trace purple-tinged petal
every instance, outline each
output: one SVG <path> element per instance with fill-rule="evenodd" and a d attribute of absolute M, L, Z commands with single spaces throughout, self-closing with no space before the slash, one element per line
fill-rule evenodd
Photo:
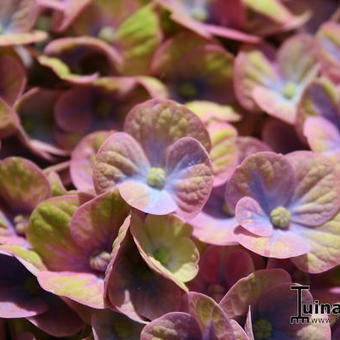
<path fill-rule="evenodd" d="M 71 226 L 70 230 L 72 237 L 77 245 L 85 250 L 92 251 L 104 250 L 110 253 L 112 248 L 112 244 L 118 233 L 119 229 L 128 215 L 130 210 L 129 206 L 121 198 L 118 191 L 114 190 L 100 195 L 80 206 L 74 213 L 71 220 Z"/>
<path fill-rule="evenodd" d="M 211 146 L 210 139 L 208 133 L 200 119 L 188 109 L 184 106 L 169 100 L 152 99 L 136 106 L 130 111 L 125 120 L 124 130 L 136 139 L 142 146 L 152 166 L 161 167 L 164 165 L 166 148 L 182 137 L 192 137 L 200 141 L 205 148 L 209 151 Z"/>
<path fill-rule="evenodd" d="M 39 203 L 47 198 L 51 195 L 51 189 L 48 181 L 42 170 L 32 162 L 23 158 L 17 157 L 9 157 L 0 162 L 0 175 L 1 179 L 0 186 L 0 194 L 3 200 L 14 206 L 13 209 L 19 212 L 31 212 L 35 207 Z"/>
<path fill-rule="evenodd" d="M 112 308 L 126 315 L 133 320 L 139 322 L 143 322 L 157 318 L 166 313 L 180 309 L 183 291 L 174 283 L 157 274 L 149 268 L 142 258 L 135 245 L 133 239 L 128 230 L 127 224 L 122 227 L 118 236 L 114 243 L 113 248 L 111 261 L 106 272 L 105 283 L 105 302 L 107 307 Z"/>
<path fill-rule="evenodd" d="M 196 238 L 205 243 L 223 246 L 228 245 L 232 245 L 236 243 L 236 241 L 233 232 L 234 229 L 238 224 L 235 218 L 230 216 L 220 217 L 215 217 L 203 211 L 201 211 L 197 216 L 192 219 L 188 222 L 193 226 L 193 234 Z"/>
<path fill-rule="evenodd" d="M 264 292 L 258 301 L 257 305 L 252 313 L 257 314 L 257 320 L 253 318 L 253 328 L 256 338 L 256 321 L 265 320 L 270 323 L 272 330 L 272 337 L 278 336 L 282 336 L 285 338 L 301 339 L 297 335 L 298 331 L 306 326 L 302 323 L 293 324 L 290 322 L 290 318 L 295 315 L 298 309 L 296 293 L 291 290 L 292 283 L 288 282 L 275 285 Z M 303 305 L 313 304 L 313 298 L 310 292 L 304 289 L 301 293 L 301 301 Z M 275 312 L 279 309 L 280 311 L 280 316 Z M 302 314 L 308 316 L 308 313 Z"/>
<path fill-rule="evenodd" d="M 131 180 L 126 180 L 119 185 L 119 190 L 123 198 L 128 204 L 137 209 L 144 212 L 157 215 L 164 215 L 175 212 L 178 207 L 174 199 L 167 190 L 163 190 L 155 189 L 146 184 L 139 181 Z"/>
<path fill-rule="evenodd" d="M 258 152 L 267 151 L 272 151 L 272 150 L 269 146 L 258 139 L 253 137 L 247 136 L 248 137 L 243 136 L 239 136 L 236 141 L 239 160 L 240 164 L 244 159 L 253 154 Z"/>
<path fill-rule="evenodd" d="M 232 245 L 236 243 L 233 233 L 233 229 L 237 226 L 237 222 L 232 211 L 228 211 L 228 208 L 225 204 L 224 195 L 225 197 L 225 185 L 213 188 L 208 200 L 200 213 L 188 222 L 193 226 L 193 235 L 201 241 L 209 244 L 222 245 Z"/>
<path fill-rule="evenodd" d="M 74 195 L 68 195 L 66 196 L 58 196 L 45 201 L 39 204 L 36 209 L 32 213 L 27 231 L 27 236 L 32 246 L 42 258 L 48 269 L 62 271 L 87 271 L 89 267 L 86 254 L 84 255 L 82 251 L 77 245 L 73 239 L 70 230 L 71 217 L 78 206 L 84 203 L 82 197 Z"/>
<path fill-rule="evenodd" d="M 297 331 L 296 335 L 295 335 L 297 340 L 302 340 L 321 339 L 328 340 L 337 339 L 337 335 L 336 334 L 332 334 L 330 326 L 329 317 L 328 315 L 315 314 L 311 314 L 311 319 L 318 320 L 316 323 L 310 322 L 312 323 L 309 323 L 304 327 Z"/>
<path fill-rule="evenodd" d="M 320 116 L 330 121 L 338 127 L 340 124 L 340 97 L 339 92 L 334 83 L 333 83 L 327 78 L 319 78 L 310 83 L 305 90 L 298 106 L 297 123 L 297 129 L 301 136 L 303 135 L 303 129 L 305 121 L 308 117 L 315 116 Z"/>
<path fill-rule="evenodd" d="M 294 193 L 289 206 L 292 221 L 308 226 L 317 226 L 324 223 L 336 214 L 340 207 L 340 177 L 338 172 L 335 167 L 333 162 L 326 157 L 320 154 L 307 151 L 298 151 L 285 156 L 292 166 L 293 166 L 297 182 Z"/>
<path fill-rule="evenodd" d="M 155 339 L 164 340 L 193 340 L 191 339 L 199 340 L 203 340 L 200 329 L 195 319 L 190 314 L 179 312 L 173 312 L 164 315 L 145 326 L 141 334 L 141 340 L 151 340 Z"/>
<path fill-rule="evenodd" d="M 276 285 L 287 282 L 290 283 L 291 281 L 290 275 L 285 271 L 280 269 L 272 269 L 270 270 L 260 270 L 253 273 L 246 277 L 241 279 L 232 287 L 221 301 L 220 306 L 229 318 L 236 318 L 244 315 L 248 312 L 249 306 L 255 304 L 264 292 Z"/>
<path fill-rule="evenodd" d="M 142 257 L 151 269 L 168 279 L 173 281 L 180 287 L 185 290 L 187 289 L 184 283 L 193 279 L 196 275 L 198 271 L 199 252 L 194 243 L 190 238 L 191 232 L 191 228 L 174 215 L 161 216 L 149 215 L 143 220 L 139 218 L 137 214 L 132 216 L 131 228 L 131 232 Z"/>
<path fill-rule="evenodd" d="M 94 335 L 94 340 L 110 339 L 113 340 L 140 340 L 140 334 L 142 329 L 142 325 L 136 322 L 119 313 L 108 310 L 103 310 L 94 312 L 91 323 Z"/>
<path fill-rule="evenodd" d="M 19 124 L 19 119 L 13 108 L 8 105 L 4 100 L 0 98 L 0 137 L 3 138 L 7 137 L 15 133 L 15 132 L 18 128 Z"/>
<path fill-rule="evenodd" d="M 214 300 L 207 296 L 202 294 L 193 292 L 188 292 L 188 302 L 189 310 L 190 314 L 194 317 L 200 327 L 203 338 L 213 339 L 220 340 L 235 340 L 234 333 L 233 329 L 226 315 L 220 307 Z"/>
<path fill-rule="evenodd" d="M 0 57 L 0 75 L 1 79 L 0 90 L 0 97 L 6 101 L 9 105 L 13 105 L 18 98 L 20 97 L 24 90 L 26 85 L 26 75 L 25 70 L 23 66 L 18 59 L 5 55 Z M 8 72 L 9 69 L 12 72 Z"/>
<path fill-rule="evenodd" d="M 0 262 L 3 272 L 1 281 L 0 298 L 1 302 L 0 307 L 0 316 L 3 318 L 18 318 L 34 316 L 45 312 L 49 308 L 41 295 L 41 291 L 35 278 L 16 257 L 16 256 L 1 249 Z M 32 291 L 25 287 L 25 284 L 30 285 Z"/>
<path fill-rule="evenodd" d="M 249 337 L 247 333 L 245 331 L 235 320 L 231 319 L 230 322 L 233 329 L 234 335 L 236 340 L 254 340 L 254 338 Z"/>
<path fill-rule="evenodd" d="M 338 265 L 340 260 L 340 215 L 339 213 L 334 217 L 325 223 L 317 228 L 300 228 L 300 233 L 306 242 L 310 243 L 311 249 L 307 254 L 297 257 L 292 260 L 298 268 L 305 272 L 314 273 L 318 273 L 326 271 Z"/>
<path fill-rule="evenodd" d="M 260 152 L 246 158 L 236 169 L 227 186 L 226 194 L 226 198 L 231 207 L 235 207 L 238 201 L 243 197 L 248 196 L 256 200 L 264 211 L 267 215 L 273 209 L 279 206 L 284 206 L 290 199 L 293 193 L 295 184 L 293 168 L 287 160 L 282 155 L 269 152 Z"/>
<path fill-rule="evenodd" d="M 65 337 L 74 335 L 80 331 L 84 326 L 78 315 L 71 309 L 67 306 L 63 300 L 55 296 L 50 295 L 44 299 L 50 308 L 44 313 L 34 316 L 28 318 L 29 321 L 40 329 L 49 334 L 58 337 Z"/>
<path fill-rule="evenodd" d="M 253 98 L 257 104 L 261 109 L 269 114 L 274 117 L 284 121 L 289 124 L 294 124 L 296 117 L 296 106 L 294 102 L 288 101 L 281 96 L 277 89 L 272 90 L 271 88 L 267 88 L 260 86 L 253 89 Z"/>
<path fill-rule="evenodd" d="M 97 192 L 102 193 L 112 188 L 127 179 L 134 178 L 137 180 L 145 177 L 150 165 L 142 149 L 135 139 L 126 133 L 117 132 L 112 134 L 105 142 L 98 151 L 94 167 L 94 184 Z"/>
<path fill-rule="evenodd" d="M 213 175 L 211 165 L 208 154 L 200 143 L 196 140 L 190 137 L 184 137 L 176 141 L 167 151 L 166 164 L 166 170 L 168 175 L 166 187 L 173 197 L 178 207 L 178 214 L 186 218 L 192 218 L 199 212 L 209 198 L 213 183 Z"/>
<path fill-rule="evenodd" d="M 88 135 L 82 139 L 74 149 L 71 155 L 70 169 L 70 173 L 72 181 L 78 190 L 92 192 L 94 189 L 92 176 L 95 156 L 98 151 L 105 140 L 111 133 L 108 131 L 98 131 Z"/>
<path fill-rule="evenodd" d="M 304 130 L 304 134 L 312 151 L 317 152 L 323 153 L 325 155 L 339 159 L 340 157 L 340 132 L 335 125 L 326 119 L 322 117 L 310 117 L 305 121 Z"/>
<path fill-rule="evenodd" d="M 45 174 L 49 182 L 51 189 L 51 195 L 52 197 L 57 196 L 66 195 L 67 193 L 67 191 L 60 176 L 57 172 L 52 171 L 46 172 L 45 170 Z"/>
<path fill-rule="evenodd" d="M 42 271 L 36 276 L 42 288 L 51 293 L 68 298 L 77 302 L 93 308 L 100 309 L 104 309 L 104 288 L 103 279 L 94 274 L 82 272 L 60 271 L 61 272 Z"/>
<path fill-rule="evenodd" d="M 273 235 L 273 226 L 270 219 L 262 209 L 260 205 L 253 199 L 249 197 L 242 197 L 238 202 L 235 209 L 235 214 L 238 224 L 251 233 L 257 236 L 269 237 Z"/>
<path fill-rule="evenodd" d="M 253 234 L 241 227 L 234 228 L 235 240 L 244 247 L 260 255 L 267 257 L 281 258 L 283 259 L 301 255 L 308 253 L 310 250 L 310 245 L 305 242 L 305 238 L 299 233 L 297 233 L 292 222 L 287 230 L 274 229 L 273 233 L 271 237 L 263 237 Z"/>
<path fill-rule="evenodd" d="M 255 340 L 253 332 L 252 321 L 252 309 L 250 305 L 249 307 L 245 323 L 244 328 L 245 332 L 250 340 Z"/>
<path fill-rule="evenodd" d="M 340 38 L 339 40 L 340 32 L 340 24 L 335 22 L 327 22 L 322 25 L 317 33 L 316 37 L 318 46 L 318 52 L 322 67 L 325 73 L 328 74 L 331 79 L 338 83 L 340 80 L 340 73 L 339 69 L 340 65 Z"/>

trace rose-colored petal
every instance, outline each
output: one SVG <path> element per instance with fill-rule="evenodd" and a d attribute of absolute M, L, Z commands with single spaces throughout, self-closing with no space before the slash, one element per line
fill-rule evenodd
<path fill-rule="evenodd" d="M 164 315 L 145 326 L 141 334 L 141 340 L 151 340 L 155 339 L 166 340 L 189 340 L 193 339 L 198 340 L 203 340 L 200 329 L 195 319 L 190 315 L 186 313 L 178 312 L 172 312 Z"/>
<path fill-rule="evenodd" d="M 0 186 L 0 194 L 5 201 L 12 205 L 14 210 L 23 213 L 31 212 L 35 207 L 39 203 L 47 198 L 51 195 L 51 189 L 48 181 L 42 170 L 32 162 L 23 158 L 17 157 L 9 157 L 0 162 L 0 175 L 1 179 Z"/>
<path fill-rule="evenodd" d="M 37 276 L 39 283 L 43 289 L 56 295 L 66 297 L 77 302 L 93 308 L 100 309 L 104 309 L 104 286 L 103 279 L 99 278 L 95 274 L 78 272 L 64 271 L 55 272 L 49 271 L 41 271 Z"/>
<path fill-rule="evenodd" d="M 31 323 L 50 335 L 58 337 L 64 337 L 71 336 L 77 333 L 82 329 L 84 325 L 77 314 L 64 303 L 60 298 L 50 295 L 46 298 L 49 308 L 47 312 L 38 315 L 27 318 Z"/>
<path fill-rule="evenodd" d="M 248 196 L 256 200 L 264 211 L 267 215 L 273 209 L 279 206 L 284 206 L 290 199 L 293 193 L 295 184 L 293 168 L 290 164 L 282 155 L 269 152 L 260 152 L 246 158 L 236 170 L 227 185 L 226 198 L 231 207 L 235 207 L 238 201 L 244 196 Z"/>
<path fill-rule="evenodd" d="M 335 125 L 326 119 L 322 117 L 310 117 L 305 121 L 304 130 L 304 134 L 306 137 L 309 145 L 311 149 L 315 152 L 319 152 L 331 157 L 340 158 L 340 132 Z"/>
<path fill-rule="evenodd" d="M 191 315 L 195 318 L 201 330 L 203 337 L 207 337 L 212 338 L 219 340 L 223 340 L 227 339 L 234 340 L 235 338 L 233 329 L 226 315 L 220 307 L 214 300 L 207 296 L 203 294 L 194 292 L 188 292 L 188 301 L 189 311 Z"/>
<path fill-rule="evenodd" d="M 262 209 L 260 205 L 253 199 L 249 197 L 242 197 L 238 202 L 235 209 L 235 214 L 238 224 L 251 233 L 255 235 L 260 236 L 269 237 L 273 235 L 273 226 L 270 219 Z"/>
<path fill-rule="evenodd" d="M 318 226 L 333 217 L 340 207 L 340 179 L 339 174 L 335 167 L 333 162 L 321 154 L 305 151 L 299 151 L 286 155 L 286 157 L 293 167 L 297 181 L 297 185 L 289 207 L 292 217 L 292 221 L 309 226 Z"/>
<path fill-rule="evenodd" d="M 116 190 L 98 196 L 82 205 L 75 211 L 72 217 L 70 230 L 72 237 L 77 245 L 85 250 L 93 251 L 104 250 L 111 252 L 112 244 L 118 233 L 120 227 L 129 213 L 129 207 L 120 196 L 118 191 Z"/>
<path fill-rule="evenodd" d="M 299 268 L 305 272 L 314 273 L 318 273 L 326 271 L 338 265 L 340 256 L 339 248 L 340 240 L 339 232 L 340 228 L 340 215 L 339 213 L 334 217 L 325 223 L 317 228 L 299 228 L 300 235 L 304 237 L 305 241 L 310 243 L 311 249 L 307 254 L 291 259 Z"/>
<path fill-rule="evenodd" d="M 5 100 L 8 104 L 13 105 L 18 98 L 23 92 L 25 88 L 26 84 L 26 75 L 25 70 L 23 66 L 18 59 L 4 55 L 0 57 L 0 72 L 1 78 L 0 93 L 0 97 Z M 9 69 L 12 72 L 8 72 Z"/>
<path fill-rule="evenodd" d="M 171 193 L 178 207 L 178 214 L 186 218 L 192 218 L 197 214 L 207 201 L 211 192 L 213 183 L 213 174 L 209 157 L 202 145 L 195 139 L 188 137 L 183 137 L 169 147 L 166 159 L 166 171 L 168 175 L 167 180 L 166 189 Z"/>
<path fill-rule="evenodd" d="M 88 268 L 87 257 L 77 245 L 73 239 L 70 230 L 71 217 L 76 209 L 82 202 L 81 196 L 71 195 L 59 196 L 46 200 L 38 205 L 31 215 L 30 222 L 27 231 L 27 236 L 32 246 L 42 258 L 48 269 L 62 271 L 74 270 L 87 272 Z"/>
<path fill-rule="evenodd" d="M 241 227 L 234 228 L 235 240 L 246 248 L 258 254 L 266 257 L 283 258 L 288 258 L 308 253 L 310 250 L 310 244 L 305 242 L 305 238 L 299 233 L 296 230 L 293 223 L 291 223 L 288 230 L 274 229 L 272 236 L 266 237 L 256 236 L 245 229 Z"/>
<path fill-rule="evenodd" d="M 271 288 L 278 284 L 287 282 L 290 283 L 291 281 L 289 274 L 285 271 L 280 269 L 274 269 L 268 270 L 259 270 L 240 280 L 232 287 L 221 301 L 220 306 L 229 318 L 235 318 L 244 315 L 248 312 L 249 305 L 252 305 L 257 302 L 261 295 Z"/>
<path fill-rule="evenodd" d="M 113 246 L 112 257 L 111 261 L 106 272 L 105 283 L 105 301 L 107 306 L 116 310 L 139 322 L 145 322 L 145 320 L 153 320 L 170 311 L 179 310 L 181 304 L 182 290 L 177 285 L 152 271 L 143 260 L 138 251 L 128 230 L 128 223 L 120 229 L 121 230 Z"/>
<path fill-rule="evenodd" d="M 118 132 L 120 133 L 113 133 L 105 142 L 99 150 L 97 154 L 94 169 L 94 184 L 97 192 L 101 193 L 111 188 L 127 179 L 134 178 L 139 179 L 145 176 L 150 166 L 148 161 L 142 149 L 135 139 L 128 134 Z"/>
<path fill-rule="evenodd" d="M 208 133 L 200 119 L 188 109 L 184 106 L 169 100 L 152 99 L 134 107 L 129 113 L 125 121 L 124 130 L 136 139 L 140 143 L 152 165 L 159 167 L 164 165 L 164 159 L 166 148 L 182 137 L 192 137 L 200 141 L 205 148 L 209 151 L 211 146 Z"/>

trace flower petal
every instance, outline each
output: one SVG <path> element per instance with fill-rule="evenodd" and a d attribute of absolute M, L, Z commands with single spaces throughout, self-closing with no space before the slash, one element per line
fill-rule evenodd
<path fill-rule="evenodd" d="M 272 236 L 273 232 L 273 226 L 270 220 L 261 207 L 255 200 L 249 197 L 242 197 L 238 202 L 236 206 L 235 213 L 236 219 L 239 225 L 254 235 L 267 237 Z"/>
<path fill-rule="evenodd" d="M 237 203 L 242 197 L 247 196 L 251 197 L 259 203 L 264 212 L 268 214 L 273 209 L 279 206 L 284 206 L 290 199 L 293 193 L 295 184 L 293 168 L 290 164 L 282 155 L 269 152 L 259 152 L 246 158 L 236 169 L 227 186 L 226 198 L 231 207 L 235 207 Z"/>
<path fill-rule="evenodd" d="M 155 339 L 164 340 L 188 340 L 193 339 L 198 340 L 202 340 L 202 336 L 200 330 L 196 321 L 192 316 L 186 313 L 178 312 L 173 312 L 164 315 L 145 326 L 141 334 L 141 340 L 151 340 Z"/>
<path fill-rule="evenodd" d="M 178 207 L 178 215 L 187 218 L 192 218 L 197 214 L 207 201 L 211 192 L 213 183 L 213 174 L 209 157 L 202 145 L 196 140 L 190 137 L 183 137 L 169 147 L 166 158 L 166 170 L 168 175 L 166 189 L 170 192 Z"/>
<path fill-rule="evenodd" d="M 0 164 L 0 175 L 1 179 L 0 186 L 0 194 L 4 200 L 8 202 L 18 213 L 29 213 L 34 209 L 36 205 L 50 196 L 51 190 L 48 180 L 40 168 L 32 162 L 23 158 L 17 157 L 7 157 Z"/>
<path fill-rule="evenodd" d="M 125 120 L 124 130 L 136 139 L 140 143 L 152 165 L 156 167 L 161 167 L 164 165 L 166 148 L 182 137 L 193 137 L 202 143 L 205 148 L 209 151 L 211 146 L 209 136 L 203 124 L 197 116 L 184 106 L 169 100 L 152 99 L 136 106 L 131 110 Z"/>
<path fill-rule="evenodd" d="M 61 271 L 57 272 L 47 271 L 42 271 L 38 274 L 37 278 L 41 287 L 47 291 L 60 296 L 67 297 L 77 302 L 93 308 L 100 309 L 104 309 L 104 287 L 103 280 L 94 274 L 77 272 Z"/>
<path fill-rule="evenodd" d="M 27 232 L 27 236 L 32 246 L 42 258 L 48 269 L 53 270 L 64 271 L 71 270 L 86 271 L 88 268 L 86 253 L 85 256 L 82 251 L 77 245 L 73 239 L 70 232 L 70 226 L 72 214 L 81 203 L 81 198 L 75 195 L 68 195 L 66 196 L 58 196 L 45 201 L 39 204 L 32 214 L 30 220 Z"/>
<path fill-rule="evenodd" d="M 125 224 L 121 229 L 119 234 L 114 243 L 111 261 L 106 272 L 105 283 L 105 298 L 106 306 L 119 311 L 135 321 L 144 323 L 147 320 L 153 320 L 168 312 L 181 309 L 180 308 L 183 291 L 174 283 L 157 274 L 149 268 L 142 258 L 128 230 L 129 225 Z"/>
<path fill-rule="evenodd" d="M 256 271 L 245 278 L 241 279 L 232 287 L 221 301 L 220 306 L 229 318 L 235 318 L 244 315 L 248 312 L 249 305 L 255 304 L 262 295 L 264 293 L 269 289 L 281 283 L 291 282 L 290 276 L 286 271 L 279 269 L 268 269 Z"/>
<path fill-rule="evenodd" d="M 335 168 L 333 162 L 321 154 L 305 151 L 298 151 L 287 155 L 286 157 L 293 167 L 297 181 L 297 185 L 289 207 L 292 217 L 292 221 L 309 226 L 318 226 L 333 217 L 340 207 L 340 177 L 338 172 Z"/>
<path fill-rule="evenodd" d="M 214 300 L 209 297 L 199 293 L 193 292 L 188 292 L 188 298 L 189 312 L 196 320 L 201 330 L 203 337 L 207 337 L 212 338 L 217 340 L 234 339 L 234 332 L 229 320 L 223 311 L 220 307 Z"/>
<path fill-rule="evenodd" d="M 85 250 L 90 250 L 93 252 L 100 250 L 111 252 L 112 244 L 118 233 L 120 227 L 129 213 L 130 208 L 121 198 L 118 191 L 116 190 L 98 196 L 80 206 L 74 213 L 71 220 L 71 227 L 70 229 L 72 237 L 77 245 Z"/>
<path fill-rule="evenodd" d="M 131 226 L 131 232 L 135 242 L 142 256 L 147 264 L 155 271 L 166 278 L 172 280 L 182 288 L 187 289 L 183 283 L 191 280 L 198 273 L 198 267 L 199 253 L 194 243 L 190 238 L 191 228 L 174 215 L 160 216 L 152 215 L 148 215 L 143 222 L 137 215 L 133 215 Z"/>
<path fill-rule="evenodd" d="M 99 150 L 96 159 L 94 169 L 94 184 L 97 192 L 102 193 L 110 189 L 127 179 L 134 178 L 140 178 L 145 177 L 150 166 L 148 161 L 142 149 L 135 139 L 126 133 L 116 133 L 112 134 L 105 142 Z"/>

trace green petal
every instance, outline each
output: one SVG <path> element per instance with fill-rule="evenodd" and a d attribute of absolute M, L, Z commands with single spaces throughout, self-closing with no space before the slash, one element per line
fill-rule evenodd
<path fill-rule="evenodd" d="M 152 215 L 148 215 L 144 221 L 135 214 L 132 220 L 131 229 L 134 239 L 144 259 L 150 267 L 150 268 L 179 285 L 182 289 L 187 289 L 184 283 L 194 278 L 198 272 L 199 253 L 194 243 L 190 238 L 191 228 L 176 216 L 172 215 L 160 216 Z"/>

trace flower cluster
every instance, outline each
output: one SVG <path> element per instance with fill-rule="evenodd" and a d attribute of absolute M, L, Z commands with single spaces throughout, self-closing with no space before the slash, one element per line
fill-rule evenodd
<path fill-rule="evenodd" d="M 337 0 L 0 0 L 0 268 L 0 339 L 27 340 L 67 339 L 75 340 L 340 340 L 340 295 L 340 8 Z M 291 322 L 302 311 L 306 322 Z M 338 307 L 321 310 L 322 303 Z"/>

